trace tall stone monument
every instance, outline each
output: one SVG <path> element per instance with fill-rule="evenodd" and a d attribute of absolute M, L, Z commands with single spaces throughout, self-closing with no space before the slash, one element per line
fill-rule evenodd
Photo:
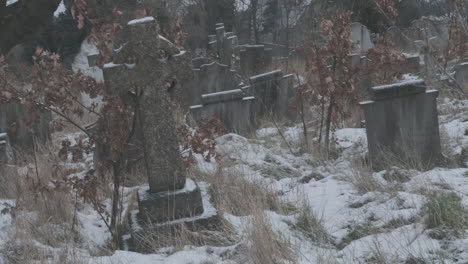
<path fill-rule="evenodd" d="M 170 88 L 166 84 L 178 85 L 178 80 L 191 72 L 189 56 L 184 52 L 179 51 L 173 44 L 156 32 L 157 24 L 153 17 L 147 17 L 142 19 L 130 21 L 124 31 L 123 39 L 127 40 L 123 46 L 114 52 L 114 61 L 103 67 L 105 82 L 108 92 L 124 96 L 130 90 L 137 89 L 141 91 L 139 105 L 136 110 L 141 139 L 143 143 L 144 155 L 144 165 L 148 179 L 149 185 L 141 187 L 138 192 L 138 200 L 139 210 L 132 224 L 132 237 L 135 250 L 140 251 L 147 251 L 150 246 L 144 238 L 149 233 L 154 232 L 153 227 L 159 224 L 200 215 L 204 212 L 200 189 L 195 182 L 187 178 L 180 151 L 176 133 L 176 127 L 170 100 Z M 130 64 L 126 63 L 130 57 L 134 63 Z"/>
<path fill-rule="evenodd" d="M 414 81 L 382 86 L 377 86 L 372 88 L 374 93 L 373 100 L 360 103 L 364 111 L 366 122 L 366 127 L 368 142 L 369 158 L 373 168 L 377 170 L 384 169 L 397 159 L 398 161 L 403 162 L 416 161 L 425 166 L 433 165 L 440 157 L 441 152 L 438 119 L 437 106 L 436 99 L 439 91 L 433 90 L 426 91 L 426 86 L 423 80 Z"/>

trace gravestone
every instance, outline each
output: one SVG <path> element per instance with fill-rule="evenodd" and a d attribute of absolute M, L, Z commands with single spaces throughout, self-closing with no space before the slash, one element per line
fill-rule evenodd
<path fill-rule="evenodd" d="M 389 39 L 393 42 L 393 46 L 396 50 L 400 52 L 411 53 L 417 52 L 417 49 L 412 39 L 409 38 L 403 31 L 403 30 L 395 26 L 391 26 L 387 31 L 386 33 L 388 38 Z"/>
<path fill-rule="evenodd" d="M 351 41 L 355 44 L 355 46 L 353 50 L 353 53 L 355 53 L 363 55 L 370 49 L 374 47 L 374 45 L 371 40 L 371 34 L 367 27 L 361 24 L 356 22 L 357 23 L 352 23 L 351 28 L 351 32 L 350 37 Z"/>
<path fill-rule="evenodd" d="M 136 110 L 137 119 L 144 151 L 144 164 L 149 184 L 139 189 L 138 198 L 139 211 L 133 224 L 132 233 L 133 246 L 139 251 L 145 251 L 150 246 L 143 239 L 147 233 L 154 233 L 154 225 L 202 215 L 204 211 L 200 189 L 195 182 L 187 178 L 180 151 L 176 133 L 175 121 L 173 115 L 167 83 L 178 85 L 178 80 L 191 73 L 189 57 L 187 53 L 179 51 L 173 44 L 163 37 L 157 34 L 157 25 L 153 17 L 147 17 L 142 19 L 130 21 L 124 31 L 126 44 L 114 52 L 114 61 L 104 66 L 104 77 L 108 93 L 125 96 L 127 92 L 136 88 L 142 91 L 139 101 L 139 106 Z M 128 58 L 135 58 L 136 64 L 125 63 Z"/>
<path fill-rule="evenodd" d="M 255 112 L 252 110 L 255 105 L 255 97 L 247 96 L 239 89 L 235 89 L 233 90 L 202 95 L 202 104 L 192 106 L 190 109 L 193 118 L 198 122 L 204 119 L 216 118 L 220 120 L 228 131 L 240 134 L 245 134 L 253 131 L 255 120 Z"/>
<path fill-rule="evenodd" d="M 465 92 L 468 92 L 468 62 L 465 62 L 460 64 L 455 67 L 455 73 L 454 77 L 460 85 L 464 88 Z"/>
<path fill-rule="evenodd" d="M 244 77 L 248 77 L 256 75 L 263 73 L 267 71 L 269 66 L 272 65 L 272 49 L 265 48 L 265 45 L 245 45 L 240 50 L 240 72 Z"/>
<path fill-rule="evenodd" d="M 193 69 L 201 69 L 199 68 L 203 65 L 213 63 L 211 62 L 213 61 L 206 57 L 199 57 L 192 59 L 192 65 Z"/>
<path fill-rule="evenodd" d="M 0 170 L 7 164 L 9 160 L 8 153 L 8 137 L 6 133 L 0 133 Z"/>
<path fill-rule="evenodd" d="M 35 109 L 33 110 L 18 102 L 11 101 L 1 104 L 0 105 L 0 131 L 3 131 L 7 133 L 12 148 L 19 150 L 29 150 L 33 149 L 33 143 L 44 143 L 50 140 L 50 133 L 49 124 L 52 120 L 52 112 L 41 109 Z"/>
<path fill-rule="evenodd" d="M 293 103 L 292 101 L 295 95 L 295 93 L 293 85 L 294 75 L 283 75 L 281 70 L 276 70 L 274 71 L 250 77 L 250 85 L 242 88 L 243 91 L 249 96 L 253 96 L 256 100 L 255 107 L 252 109 L 257 117 L 267 117 L 272 116 L 279 119 L 292 118 L 291 114 L 288 110 L 289 106 Z"/>
<path fill-rule="evenodd" d="M 397 165 L 399 164 L 391 164 L 398 161 L 408 162 L 413 161 L 419 162 L 427 166 L 432 165 L 440 158 L 441 152 L 436 99 L 439 91 L 433 90 L 426 91 L 426 86 L 423 80 L 381 86 L 373 87 L 374 96 L 372 101 L 361 102 L 360 104 L 364 110 L 368 143 L 369 157 L 372 167 L 376 170 L 380 170 L 392 165 Z"/>
<path fill-rule="evenodd" d="M 223 23 L 217 23 L 216 26 L 216 35 L 209 35 L 209 47 L 212 51 L 216 53 L 219 58 L 219 62 L 224 65 L 231 67 L 232 63 L 232 59 L 234 52 L 235 47 L 238 45 L 238 40 L 236 35 L 232 32 L 225 32 L 225 28 Z"/>
<path fill-rule="evenodd" d="M 229 66 L 220 64 L 218 62 L 214 62 L 210 64 L 201 65 L 199 69 L 193 69 L 196 77 L 195 84 L 190 91 L 192 100 L 193 98 L 192 104 L 201 104 L 201 95 L 204 94 L 214 93 L 236 89 L 240 81 L 237 76 L 237 71 L 231 70 Z"/>
<path fill-rule="evenodd" d="M 416 74 L 420 73 L 421 69 L 420 64 L 420 59 L 419 55 L 405 55 L 405 61 L 402 63 L 401 68 L 401 72 L 404 73 L 409 73 Z"/>

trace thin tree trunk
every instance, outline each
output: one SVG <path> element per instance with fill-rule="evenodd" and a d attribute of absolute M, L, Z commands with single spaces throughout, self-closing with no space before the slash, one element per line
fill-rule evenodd
<path fill-rule="evenodd" d="M 305 108 L 304 103 L 303 96 L 300 96 L 301 115 L 301 119 L 303 127 L 303 131 L 305 144 L 307 149 L 309 149 L 309 144 L 308 133 L 307 126 L 305 120 Z"/>
<path fill-rule="evenodd" d="M 118 234 L 117 229 L 117 218 L 119 214 L 119 201 L 120 191 L 119 193 L 120 185 L 120 162 L 115 162 L 113 165 L 113 186 L 114 184 L 113 192 L 112 207 L 111 218 L 111 222 L 110 226 L 114 234 L 114 240 L 117 241 Z"/>
<path fill-rule="evenodd" d="M 259 42 L 259 35 L 257 21 L 258 2 L 258 0 L 252 0 L 252 11 L 251 9 L 252 15 L 252 21 L 254 33 L 254 40 L 255 44 L 258 44 Z"/>
<path fill-rule="evenodd" d="M 322 141 L 324 120 L 325 112 L 325 101 L 323 97 L 321 99 L 321 118 L 320 122 L 319 139 L 319 143 L 320 145 Z"/>
<path fill-rule="evenodd" d="M 330 98 L 330 102 L 328 108 L 326 124 L 325 146 L 327 153 L 327 157 L 329 152 L 330 134 L 331 126 L 332 116 L 334 105 L 334 99 L 332 95 Z"/>

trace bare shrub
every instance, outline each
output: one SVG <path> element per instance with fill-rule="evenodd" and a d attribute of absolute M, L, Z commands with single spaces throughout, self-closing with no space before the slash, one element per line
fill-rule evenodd
<path fill-rule="evenodd" d="M 211 183 L 212 185 L 213 198 L 217 208 L 224 212 L 239 216 L 251 215 L 258 209 L 275 211 L 279 213 L 287 213 L 293 209 L 291 205 L 283 202 L 273 190 L 264 184 L 247 180 L 237 171 L 230 169 L 227 170 L 220 168 L 214 176 Z"/>

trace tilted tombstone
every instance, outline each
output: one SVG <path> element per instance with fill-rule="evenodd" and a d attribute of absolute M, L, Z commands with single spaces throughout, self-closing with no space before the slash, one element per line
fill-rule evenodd
<path fill-rule="evenodd" d="M 205 57 L 200 57 L 192 59 L 192 65 L 193 69 L 201 69 L 199 68 L 203 65 L 212 63 L 212 62 L 209 58 Z"/>
<path fill-rule="evenodd" d="M 239 89 L 235 89 L 233 90 L 202 95 L 202 104 L 190 107 L 190 110 L 195 120 L 199 122 L 204 119 L 216 118 L 220 120 L 228 131 L 240 134 L 245 134 L 252 131 L 254 127 L 255 118 L 254 113 L 251 109 L 254 107 L 255 99 L 254 97 L 247 96 Z"/>
<path fill-rule="evenodd" d="M 214 62 L 210 64 L 201 65 L 200 69 L 195 69 L 194 71 L 196 78 L 195 84 L 190 91 L 192 100 L 192 104 L 201 104 L 201 95 L 204 94 L 214 93 L 236 89 L 240 81 L 239 81 L 235 71 L 230 69 L 229 66 L 220 64 L 218 62 Z"/>
<path fill-rule="evenodd" d="M 365 115 L 369 154 L 369 159 L 373 168 L 376 170 L 386 169 L 386 166 L 397 165 L 391 163 L 397 160 L 402 161 L 416 161 L 424 165 L 434 165 L 439 158 L 441 153 L 439 130 L 436 99 L 439 91 L 433 90 L 426 91 L 426 86 L 424 81 L 420 80 L 396 84 L 373 87 L 374 97 L 373 101 L 360 102 Z"/>
<path fill-rule="evenodd" d="M 361 54 L 361 55 L 365 54 L 368 50 L 374 47 L 374 45 L 371 40 L 371 34 L 367 27 L 361 24 L 356 22 L 357 23 L 352 23 L 351 27 L 351 31 L 350 38 L 353 43 L 355 43 L 355 47 L 353 51 L 353 53 Z"/>
<path fill-rule="evenodd" d="M 144 165 L 149 182 L 148 186 L 139 188 L 138 199 L 139 210 L 137 223 L 132 223 L 139 228 L 132 229 L 132 237 L 135 248 L 139 251 L 146 251 L 148 241 L 144 241 L 145 234 L 152 231 L 144 229 L 149 223 L 156 224 L 199 215 L 204 212 L 200 189 L 195 182 L 187 178 L 180 151 L 176 133 L 175 121 L 173 116 L 170 98 L 166 85 L 169 80 L 177 85 L 179 79 L 191 74 L 190 61 L 186 53 L 178 50 L 175 46 L 162 36 L 158 35 L 156 30 L 157 24 L 152 17 L 130 21 L 124 30 L 127 43 L 114 53 L 114 62 L 104 65 L 104 73 L 105 83 L 109 93 L 124 95 L 130 90 L 137 88 L 143 91 L 139 100 L 139 106 L 136 110 L 144 151 Z M 136 58 L 136 64 L 125 64 L 128 58 Z"/>
<path fill-rule="evenodd" d="M 250 77 L 250 85 L 242 88 L 248 96 L 254 96 L 256 100 L 256 105 L 253 111 L 255 111 L 255 115 L 259 117 L 264 117 L 272 115 L 276 118 L 283 119 L 291 116 L 288 110 L 295 95 L 293 84 L 294 76 L 290 75 L 283 76 L 281 69 L 274 71 Z"/>
<path fill-rule="evenodd" d="M 468 62 L 465 62 L 461 64 L 456 66 L 455 69 L 455 73 L 454 77 L 460 85 L 464 88 L 465 92 L 468 92 Z"/>
<path fill-rule="evenodd" d="M 245 45 L 240 51 L 240 72 L 244 77 L 248 77 L 252 76 L 266 72 L 269 66 L 272 65 L 272 49 L 268 49 L 261 45 Z"/>

